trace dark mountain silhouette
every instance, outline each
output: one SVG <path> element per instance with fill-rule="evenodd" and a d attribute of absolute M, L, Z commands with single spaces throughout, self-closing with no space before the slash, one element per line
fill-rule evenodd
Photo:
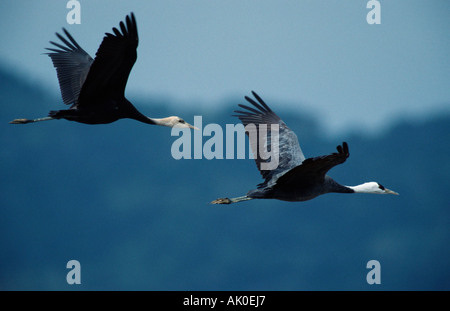
<path fill-rule="evenodd" d="M 272 200 L 256 200 L 229 206 L 215 206 L 207 203 L 218 197 L 242 195 L 262 181 L 252 160 L 173 160 L 170 147 L 175 140 L 169 128 L 154 127 L 126 120 L 107 125 L 93 126 L 63 121 L 52 121 L 26 125 L 9 125 L 9 121 L 18 117 L 34 117 L 63 105 L 62 101 L 31 83 L 0 68 L 0 177 L 0 289 L 5 290 L 122 290 L 450 290 L 450 213 L 448 196 L 450 115 L 440 115 L 426 121 L 408 120 L 400 121 L 387 132 L 376 137 L 366 137 L 357 133 L 331 139 L 322 138 L 319 122 L 299 111 L 286 110 L 272 102 L 272 107 L 298 135 L 306 156 L 327 154 L 343 141 L 348 141 L 351 156 L 346 163 L 330 171 L 330 175 L 342 184 L 352 185 L 367 181 L 375 180 L 398 192 L 399 196 L 329 194 L 307 202 L 291 203 Z M 213 108 L 205 112 L 178 106 L 176 113 L 192 123 L 194 115 L 203 115 L 203 123 L 238 123 L 231 115 L 239 102 L 235 101 L 215 112 Z M 174 115 L 170 104 L 158 99 L 151 105 L 145 104 L 152 99 L 134 99 L 128 96 L 143 113 L 154 117 Z M 66 262 L 78 259 L 82 268 L 81 285 L 68 285 Z M 373 258 L 381 263 L 381 285 L 368 285 L 366 263 Z"/>

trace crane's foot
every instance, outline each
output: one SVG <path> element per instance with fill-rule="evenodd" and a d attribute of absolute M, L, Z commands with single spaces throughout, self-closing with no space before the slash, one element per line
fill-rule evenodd
<path fill-rule="evenodd" d="M 217 199 L 211 202 L 211 204 L 230 204 L 233 202 L 228 198 L 220 198 L 218 199 Z"/>
<path fill-rule="evenodd" d="M 25 119 L 15 119 L 15 120 L 8 122 L 11 124 L 24 124 L 33 122 L 33 120 Z"/>

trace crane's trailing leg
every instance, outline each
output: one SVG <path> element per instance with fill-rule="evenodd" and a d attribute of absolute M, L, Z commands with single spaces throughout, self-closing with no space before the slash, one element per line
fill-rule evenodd
<path fill-rule="evenodd" d="M 44 118 L 30 119 L 13 119 L 15 120 L 8 122 L 11 124 L 21 124 L 32 123 L 36 122 L 43 121 L 53 120 L 55 118 L 51 117 L 42 117 Z"/>
<path fill-rule="evenodd" d="M 232 199 L 226 198 L 220 198 L 215 200 L 210 203 L 212 204 L 228 204 L 235 203 L 243 201 L 252 200 L 253 198 L 246 196 L 240 196 L 242 197 L 230 198 Z"/>

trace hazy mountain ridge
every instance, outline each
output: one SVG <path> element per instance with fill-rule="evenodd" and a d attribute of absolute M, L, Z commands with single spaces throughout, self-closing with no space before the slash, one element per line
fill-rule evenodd
<path fill-rule="evenodd" d="M 357 133 L 341 138 L 350 144 L 350 157 L 347 162 L 330 171 L 330 175 L 343 184 L 355 184 L 375 180 L 398 192 L 401 196 L 352 195 L 330 194 L 304 203 L 290 203 L 270 200 L 245 202 L 231 206 L 212 206 L 207 203 L 218 197 L 243 195 L 262 181 L 253 160 L 174 160 L 169 151 L 176 137 L 170 137 L 170 129 L 145 125 L 127 119 L 108 125 L 90 126 L 61 120 L 21 126 L 6 123 L 15 117 L 42 117 L 51 109 L 63 107 L 62 102 L 5 71 L 0 69 L 1 148 L 0 249 L 0 289 L 70 289 L 65 280 L 67 260 L 78 259 L 83 268 L 81 289 L 220 290 L 397 289 L 450 289 L 450 249 L 446 246 L 450 243 L 448 197 L 450 115 L 446 115 L 424 122 L 402 121 L 381 137 L 368 138 Z M 276 111 L 298 135 L 305 154 L 311 156 L 333 152 L 338 142 L 320 138 L 320 123 L 273 106 Z M 158 101 L 152 108 L 136 101 L 136 106 L 146 113 L 159 116 L 178 114 L 190 122 L 199 113 L 182 107 L 175 114 Z M 382 286 L 367 286 L 365 264 L 373 258 L 382 264 Z M 204 117 L 204 123 L 237 123 L 231 115 L 238 103 L 230 103 L 229 107 Z"/>

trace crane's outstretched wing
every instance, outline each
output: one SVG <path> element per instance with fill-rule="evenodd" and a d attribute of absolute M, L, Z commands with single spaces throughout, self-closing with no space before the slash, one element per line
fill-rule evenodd
<path fill-rule="evenodd" d="M 57 75 L 63 100 L 66 105 L 70 105 L 74 104 L 78 101 L 79 93 L 91 67 L 93 60 L 88 53 L 83 50 L 64 27 L 63 31 L 67 37 L 67 39 L 58 33 L 55 34 L 62 42 L 64 45 L 51 41 L 49 42 L 57 48 L 45 48 L 52 52 L 46 53 L 50 57 L 57 72 Z"/>
<path fill-rule="evenodd" d="M 296 135 L 265 103 L 256 93 L 252 91 L 253 95 L 259 103 L 255 102 L 252 98 L 245 96 L 245 99 L 255 107 L 255 108 L 239 104 L 240 107 L 246 109 L 246 111 L 234 111 L 239 114 L 233 116 L 238 117 L 242 123 L 251 132 L 245 131 L 249 137 L 251 147 L 257 167 L 265 181 L 257 187 L 262 187 L 268 185 L 272 185 L 277 179 L 288 171 L 302 163 L 305 158 L 301 149 Z M 278 156 L 278 166 L 272 170 L 265 170 L 261 169 L 261 164 L 269 162 L 274 159 L 266 159 L 260 156 L 260 150 L 259 143 L 263 143 L 266 150 L 270 150 Z M 270 129 L 272 124 L 278 125 L 278 133 L 274 132 Z M 275 144 L 276 140 L 272 139 L 274 135 L 278 135 L 278 145 Z M 267 130 L 260 131 L 261 125 L 266 125 Z M 263 136 L 252 135 L 260 132 Z M 247 125 L 255 124 L 255 127 L 247 126 Z"/>
<path fill-rule="evenodd" d="M 80 93 L 79 101 L 81 106 L 85 102 L 89 102 L 87 99 L 95 98 L 98 94 L 111 94 L 124 95 L 126 84 L 131 70 L 137 58 L 138 35 L 135 15 L 132 13 L 126 17 L 125 23 L 120 21 L 120 31 L 116 28 L 111 29 L 114 34 L 106 33 L 98 50 L 96 56 Z"/>
<path fill-rule="evenodd" d="M 328 155 L 305 159 L 301 164 L 292 169 L 277 180 L 277 184 L 282 184 L 286 182 L 300 186 L 306 182 L 309 183 L 318 183 L 323 181 L 327 172 L 332 168 L 337 165 L 344 163 L 349 156 L 349 151 L 347 143 L 343 142 L 342 146 L 340 145 L 336 148 L 338 152 Z"/>

